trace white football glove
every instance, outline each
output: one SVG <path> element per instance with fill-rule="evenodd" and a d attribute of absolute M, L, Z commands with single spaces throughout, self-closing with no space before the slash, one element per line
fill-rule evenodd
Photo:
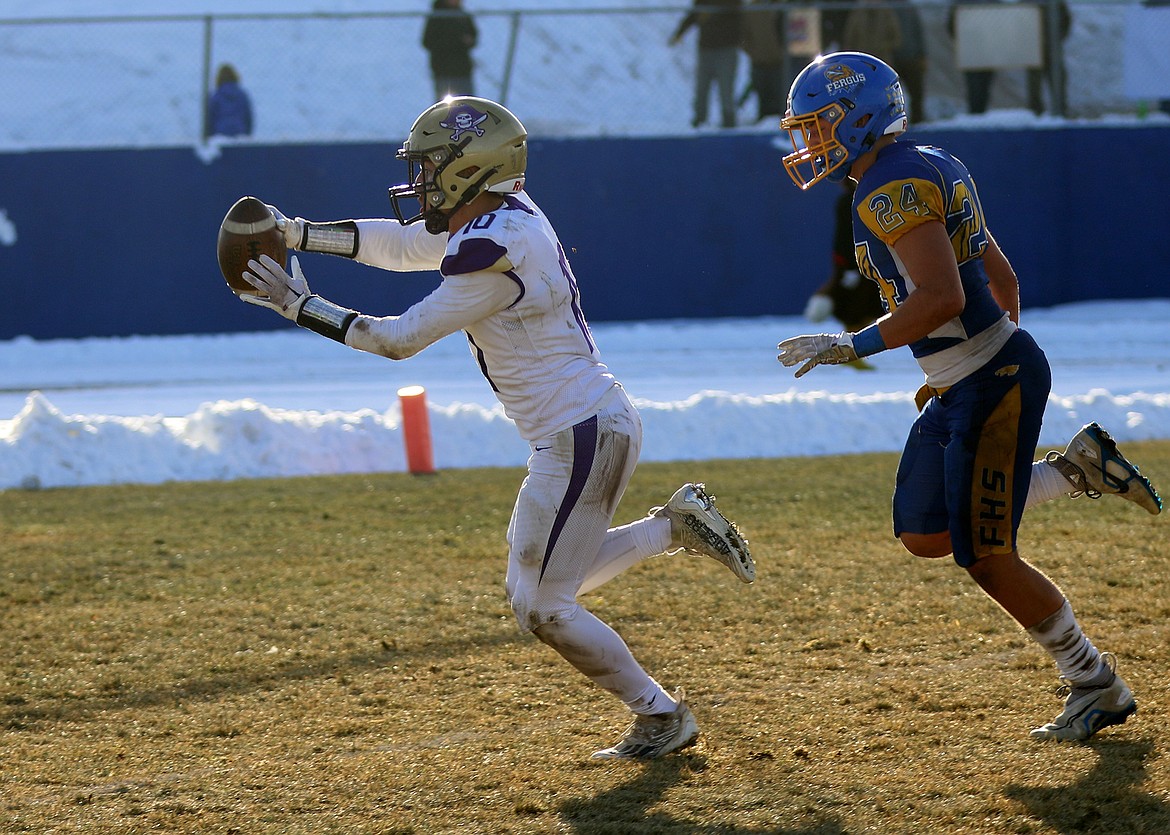
<path fill-rule="evenodd" d="M 299 249 L 303 239 L 304 227 L 307 222 L 303 217 L 289 218 L 273 205 L 265 204 L 275 217 L 277 229 L 283 233 L 286 244 L 290 249 Z"/>
<path fill-rule="evenodd" d="M 821 293 L 817 293 L 809 297 L 803 314 L 806 319 L 814 324 L 820 322 L 831 316 L 833 311 L 833 304 L 830 297 Z"/>
<path fill-rule="evenodd" d="M 291 260 L 292 275 L 287 274 L 279 263 L 267 255 L 261 255 L 259 261 L 251 259 L 248 263 L 249 271 L 243 273 L 244 280 L 256 289 L 261 295 L 241 294 L 240 298 L 247 303 L 269 308 L 275 310 L 288 319 L 295 322 L 302 306 L 311 293 L 299 264 L 299 259 L 294 255 Z"/>
<path fill-rule="evenodd" d="M 800 363 L 805 363 L 794 375 L 797 379 L 818 365 L 829 365 L 847 363 L 858 359 L 852 340 L 852 333 L 843 332 L 836 335 L 827 334 L 805 335 L 798 336 L 785 340 L 778 345 L 779 353 L 777 358 L 786 368 Z"/>

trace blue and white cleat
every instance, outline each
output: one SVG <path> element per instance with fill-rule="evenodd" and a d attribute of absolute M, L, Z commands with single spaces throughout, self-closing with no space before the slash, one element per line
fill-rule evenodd
<path fill-rule="evenodd" d="M 1067 684 L 1063 685 L 1058 692 L 1066 697 L 1064 710 L 1053 721 L 1031 731 L 1030 737 L 1037 740 L 1086 741 L 1103 728 L 1124 723 L 1137 709 L 1136 702 L 1129 687 L 1116 673 L 1116 658 L 1107 652 L 1102 656 L 1113 673 L 1113 677 L 1107 685 L 1093 688 L 1084 687 L 1072 688 Z"/>
<path fill-rule="evenodd" d="M 1105 493 L 1118 495 L 1122 498 L 1134 502 L 1155 516 L 1162 511 L 1163 500 L 1149 480 L 1121 453 L 1112 437 L 1098 423 L 1092 422 L 1083 427 L 1070 441 L 1064 453 L 1049 451 L 1044 460 L 1059 470 L 1074 488 L 1071 494 L 1074 498 L 1084 494 L 1095 500 Z"/>

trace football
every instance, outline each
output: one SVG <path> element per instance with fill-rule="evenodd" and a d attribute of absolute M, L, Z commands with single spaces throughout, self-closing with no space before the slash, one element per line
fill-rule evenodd
<path fill-rule="evenodd" d="M 222 273 L 232 291 L 238 294 L 255 294 L 256 290 L 241 277 L 247 269 L 247 263 L 263 254 L 267 254 L 281 265 L 286 266 L 287 248 L 283 233 L 277 228 L 275 217 L 265 204 L 256 197 L 246 196 L 236 201 L 228 211 L 221 224 L 217 242 L 217 258 Z"/>

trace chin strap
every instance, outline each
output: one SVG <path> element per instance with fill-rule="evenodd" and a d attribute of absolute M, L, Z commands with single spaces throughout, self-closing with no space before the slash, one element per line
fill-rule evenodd
<path fill-rule="evenodd" d="M 488 170 L 475 182 L 466 189 L 455 205 L 445 212 L 436 209 L 422 214 L 428 232 L 438 235 L 449 230 L 449 218 L 460 209 L 468 204 L 484 192 L 484 184 L 499 170 L 494 168 Z"/>
<path fill-rule="evenodd" d="M 438 235 L 447 232 L 449 227 L 448 216 L 442 212 L 435 210 L 423 214 L 423 219 L 426 230 L 433 235 Z"/>

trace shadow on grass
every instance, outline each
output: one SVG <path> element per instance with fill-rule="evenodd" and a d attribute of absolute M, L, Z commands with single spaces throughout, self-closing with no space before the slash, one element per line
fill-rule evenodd
<path fill-rule="evenodd" d="M 629 835 L 633 833 L 680 833 L 716 835 L 844 835 L 845 831 L 837 821 L 827 821 L 801 827 L 745 827 L 732 824 L 697 824 L 691 819 L 674 817 L 668 805 L 655 809 L 650 809 L 662 802 L 667 790 L 706 770 L 707 759 L 700 754 L 681 753 L 639 764 L 619 763 L 608 767 L 637 769 L 636 774 L 627 782 L 592 797 L 566 800 L 558 806 L 559 820 L 576 832 L 591 835 Z"/>
<path fill-rule="evenodd" d="M 68 720 L 81 721 L 113 711 L 131 710 L 196 701 L 204 702 L 259 691 L 277 689 L 285 684 L 354 674 L 389 666 L 407 657 L 414 665 L 446 659 L 457 653 L 505 646 L 526 640 L 516 629 L 503 627 L 496 633 L 478 635 L 475 639 L 457 638 L 434 640 L 404 650 L 381 641 L 379 649 L 313 661 L 289 661 L 278 668 L 242 669 L 221 674 L 187 678 L 184 682 L 151 688 L 134 688 L 114 693 L 63 698 L 56 696 L 13 700 L 0 706 L 0 729 L 25 730 L 39 722 Z"/>
<path fill-rule="evenodd" d="M 1125 835 L 1129 833 L 1170 833 L 1170 806 L 1163 800 L 1139 788 L 1147 779 L 1146 762 L 1156 747 L 1148 740 L 1122 741 L 1102 739 L 1089 743 L 1099 756 L 1095 766 L 1075 782 L 1057 786 L 1033 787 L 1012 784 L 1005 788 L 1004 795 L 1025 805 L 1031 815 L 1056 831 L 1070 835 Z M 1053 770 L 1060 769 L 1059 746 L 1053 745 Z"/>

